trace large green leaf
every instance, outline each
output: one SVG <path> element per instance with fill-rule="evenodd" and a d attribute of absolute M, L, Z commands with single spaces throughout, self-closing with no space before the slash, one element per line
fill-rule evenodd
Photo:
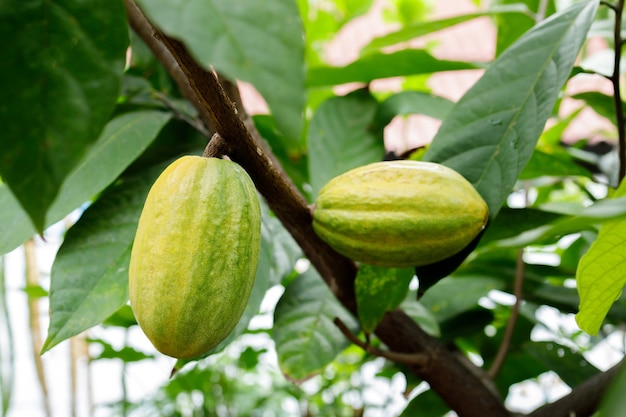
<path fill-rule="evenodd" d="M 352 331 L 357 332 L 358 324 L 351 315 L 337 300 L 314 269 L 309 269 L 297 278 L 288 286 L 276 307 L 273 334 L 277 352 L 279 365 L 283 373 L 293 380 L 302 381 L 319 372 L 350 344 L 348 340 L 333 323 L 335 317 L 340 318 Z"/>
<path fill-rule="evenodd" d="M 581 329 L 592 335 L 596 335 L 612 304 L 619 298 L 626 283 L 626 219 L 620 218 L 603 224 L 596 241 L 592 245 L 580 261 L 576 275 L 577 287 L 580 298 L 580 310 L 576 316 L 576 321 Z M 621 184 L 614 197 L 626 197 L 626 181 Z"/>
<path fill-rule="evenodd" d="M 520 173 L 530 158 L 536 143 L 552 110 L 563 84 L 568 78 L 579 50 L 585 39 L 598 5 L 597 1 L 577 2 L 566 10 L 552 16 L 530 30 L 509 48 L 489 67 L 481 78 L 459 101 L 448 115 L 424 156 L 425 160 L 441 163 L 458 171 L 474 185 L 488 204 L 491 218 L 495 217 L 508 196 Z"/>
<path fill-rule="evenodd" d="M 308 134 L 309 156 L 309 179 L 312 189 L 312 194 L 315 198 L 321 187 L 334 177 L 356 167 L 369 163 L 382 160 L 385 154 L 382 131 L 374 132 L 371 128 L 378 106 L 377 102 L 369 93 L 359 90 L 346 96 L 332 98 L 326 101 L 318 108 L 311 121 Z"/>
<path fill-rule="evenodd" d="M 59 196 L 51 206 L 44 225 L 48 226 L 60 220 L 70 212 L 86 202 L 115 180 L 148 146 L 170 118 L 170 114 L 157 111 L 139 111 L 118 116 L 108 123 L 98 140 L 82 158 L 63 184 L 59 192 Z M 5 184 L 0 184 L 0 235 L 4 237 L 0 242 L 0 253 L 5 253 L 15 248 L 34 235 L 35 231 L 27 216 Z"/>
<path fill-rule="evenodd" d="M 339 67 L 322 66 L 309 69 L 306 86 L 313 87 L 319 87 L 337 85 L 352 82 L 361 82 L 366 83 L 377 79 L 431 73 L 441 71 L 445 71 L 482 68 L 477 64 L 459 61 L 439 60 L 425 50 L 413 49 L 405 49 L 391 53 L 384 53 L 376 52 L 365 55 L 345 66 Z"/>
<path fill-rule="evenodd" d="M 62 341 L 83 331 L 105 320 L 128 301 L 128 268 L 131 250 L 140 214 L 150 187 L 165 166 L 159 165 L 144 173 L 127 179 L 111 187 L 91 206 L 87 209 L 79 220 L 67 233 L 64 241 L 57 254 L 51 273 L 50 296 L 50 323 L 47 337 L 41 352 L 47 351 Z"/>
<path fill-rule="evenodd" d="M 278 0 L 267 2 L 252 0 L 236 0 L 190 1 L 183 3 L 177 0 L 140 0 L 141 7 L 165 32 L 181 40 L 188 46 L 191 53 L 207 68 L 211 66 L 228 77 L 250 82 L 265 98 L 278 124 L 288 137 L 297 139 L 301 136 L 302 112 L 305 102 L 304 35 L 297 3 L 291 0 Z"/>
<path fill-rule="evenodd" d="M 76 165 L 88 148 L 97 138 L 114 109 L 119 91 L 128 40 L 128 33 L 123 5 L 121 1 L 96 0 L 88 2 L 73 0 L 32 0 L 21 2 L 3 2 L 0 6 L 0 37 L 11 41 L 4 42 L 0 67 L 0 122 L 4 130 L 0 138 L 0 175 L 29 215 L 38 232 L 43 233 L 47 210 L 54 201 L 65 178 Z"/>
<path fill-rule="evenodd" d="M 373 332 L 386 313 L 395 309 L 402 303 L 406 296 L 409 289 L 408 286 L 415 273 L 412 268 L 386 268 L 378 267 L 362 264 L 359 269 L 355 281 L 355 289 L 358 313 L 362 328 L 366 332 Z"/>

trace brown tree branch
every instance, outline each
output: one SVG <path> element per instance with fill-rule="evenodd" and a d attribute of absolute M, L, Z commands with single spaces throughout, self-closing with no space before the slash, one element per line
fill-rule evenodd
<path fill-rule="evenodd" d="M 307 204 L 255 130 L 241 120 L 241 114 L 225 93 L 215 73 L 204 69 L 194 60 L 181 43 L 164 35 L 151 25 L 132 0 L 125 0 L 131 25 L 170 72 L 184 94 L 196 108 L 207 125 L 213 124 L 217 133 L 206 150 L 207 155 L 216 156 L 226 154 L 245 168 L 272 210 L 301 247 L 303 251 L 339 300 L 351 312 L 356 313 L 356 304 L 354 292 L 355 263 L 336 253 L 313 232 L 311 213 Z M 428 359 L 419 365 L 409 365 L 410 370 L 427 382 L 460 417 L 511 417 L 481 369 L 452 353 L 438 340 L 428 335 L 400 309 L 387 314 L 376 329 L 376 334 L 391 350 L 402 354 L 423 355 Z"/>
<path fill-rule="evenodd" d="M 595 414 L 597 410 L 604 393 L 619 370 L 624 361 L 622 361 L 608 370 L 597 374 L 573 389 L 569 394 L 554 402 L 543 406 L 539 408 L 526 416 L 530 417 L 568 417 L 572 416 L 579 417 L 589 417 Z"/>

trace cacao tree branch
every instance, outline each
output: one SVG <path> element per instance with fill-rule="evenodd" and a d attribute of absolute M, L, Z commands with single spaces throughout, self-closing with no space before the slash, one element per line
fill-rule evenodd
<path fill-rule="evenodd" d="M 338 254 L 317 236 L 312 229 L 312 215 L 306 202 L 262 140 L 254 136 L 241 119 L 236 108 L 226 95 L 215 74 L 202 68 L 191 56 L 182 43 L 166 36 L 153 27 L 137 7 L 133 0 L 125 0 L 130 24 L 161 61 L 170 63 L 174 60 L 185 77 L 173 77 L 183 93 L 197 109 L 204 122 L 213 124 L 218 135 L 214 137 L 205 153 L 211 155 L 227 154 L 231 159 L 244 167 L 272 210 L 291 234 L 338 299 L 347 309 L 356 314 L 356 304 L 354 292 L 354 281 L 357 266 L 350 260 Z M 463 361 L 446 349 L 440 341 L 428 335 L 402 311 L 398 310 L 386 315 L 375 332 L 391 351 L 410 354 L 423 354 L 428 358 L 427 366 L 409 365 L 411 371 L 427 382 L 460 417 L 509 417 L 510 413 L 505 408 L 502 401 L 478 374 L 480 369 Z"/>
<path fill-rule="evenodd" d="M 353 334 L 344 322 L 340 318 L 336 317 L 333 322 L 340 330 L 349 341 L 358 346 L 368 353 L 376 356 L 385 358 L 397 363 L 409 365 L 422 366 L 427 365 L 429 358 L 423 354 L 410 354 L 383 350 L 375 347 L 366 342 L 360 340 L 357 336 Z"/>
<path fill-rule="evenodd" d="M 527 417 L 590 417 L 596 413 L 601 400 L 608 387 L 624 362 L 623 360 L 605 372 L 601 372 L 590 378 L 572 390 L 569 394 L 554 402 L 543 406 L 528 414 Z"/>

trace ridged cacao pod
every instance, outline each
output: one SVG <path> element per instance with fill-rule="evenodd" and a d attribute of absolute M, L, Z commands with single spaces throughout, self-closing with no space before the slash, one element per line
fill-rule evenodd
<path fill-rule="evenodd" d="M 233 161 L 195 156 L 184 156 L 167 167 L 152 186 L 142 211 L 132 249 L 129 273 L 130 302 L 139 325 L 158 351 L 173 357 L 184 359 L 197 357 L 207 352 L 228 336 L 241 317 L 254 283 L 260 246 L 261 220 L 260 206 L 254 185 L 245 171 Z"/>
<path fill-rule="evenodd" d="M 357 261 L 378 266 L 402 267 L 426 265 L 444 259 L 457 253 L 470 243 L 483 229 L 488 219 L 487 205 L 472 185 L 456 171 L 442 165 L 428 162 L 408 161 L 386 161 L 359 167 L 332 179 L 319 192 L 313 214 L 313 226 L 316 233 L 334 249 L 345 256 Z"/>

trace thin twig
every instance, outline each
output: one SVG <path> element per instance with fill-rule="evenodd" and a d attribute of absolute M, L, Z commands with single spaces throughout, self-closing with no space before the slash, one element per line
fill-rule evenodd
<path fill-rule="evenodd" d="M 624 0 L 619 0 L 614 8 L 615 12 L 614 39 L 614 59 L 613 72 L 610 78 L 613 86 L 614 95 L 613 95 L 616 118 L 616 122 L 618 134 L 618 146 L 619 162 L 618 183 L 620 183 L 626 174 L 626 135 L 624 111 L 621 98 L 620 85 L 621 74 L 620 73 L 620 66 L 622 45 L 623 41 L 621 37 L 622 17 L 624 5 Z"/>
<path fill-rule="evenodd" d="M 524 264 L 523 257 L 524 249 L 519 248 L 516 264 L 516 270 L 514 288 L 515 302 L 508 320 L 504 335 L 493 363 L 486 375 L 491 379 L 495 379 L 501 368 L 504 362 L 510 346 L 510 344 L 519 315 L 520 308 L 523 297 L 523 292 Z"/>
<path fill-rule="evenodd" d="M 388 359 L 394 362 L 408 365 L 425 366 L 428 364 L 429 359 L 428 355 L 417 353 L 412 354 L 406 353 L 387 351 L 382 350 L 375 347 L 366 342 L 362 341 L 356 336 L 350 330 L 340 318 L 336 317 L 333 322 L 346 337 L 349 341 L 358 346 L 368 353 L 376 356 Z"/>
<path fill-rule="evenodd" d="M 602 1 L 599 2 L 600 5 L 603 5 L 609 8 L 614 11 L 618 10 L 617 9 L 617 7 L 612 3 L 611 2 L 602 0 Z"/>

